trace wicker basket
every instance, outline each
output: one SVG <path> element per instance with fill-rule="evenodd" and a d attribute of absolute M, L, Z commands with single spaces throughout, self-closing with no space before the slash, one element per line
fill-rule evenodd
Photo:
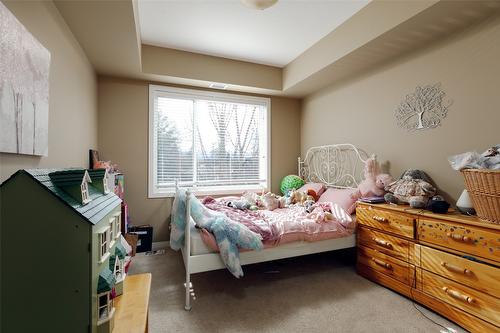
<path fill-rule="evenodd" d="M 494 223 L 500 223 L 500 170 L 474 169 L 461 170 L 465 180 L 465 186 L 469 193 L 473 204 L 479 218 L 487 222 Z"/>

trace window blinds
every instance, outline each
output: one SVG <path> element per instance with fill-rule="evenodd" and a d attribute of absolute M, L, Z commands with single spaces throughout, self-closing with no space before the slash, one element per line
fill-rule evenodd
<path fill-rule="evenodd" d="M 153 107 L 153 151 L 155 171 L 154 185 L 159 192 L 172 192 L 176 180 L 181 186 L 192 187 L 201 191 L 240 189 L 259 189 L 267 186 L 268 158 L 267 104 L 261 102 L 211 98 L 189 94 L 170 93 L 156 90 L 152 97 Z"/>

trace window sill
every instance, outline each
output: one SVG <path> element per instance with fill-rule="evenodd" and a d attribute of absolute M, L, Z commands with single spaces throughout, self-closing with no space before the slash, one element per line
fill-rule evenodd
<path fill-rule="evenodd" d="M 107 322 L 111 319 L 113 318 L 115 312 L 115 308 L 113 307 L 109 313 L 105 318 L 102 318 L 97 321 L 97 326 L 99 326 Z"/>
<path fill-rule="evenodd" d="M 98 263 L 101 264 L 107 260 L 110 256 L 110 252 L 109 251 L 99 259 Z"/>
<path fill-rule="evenodd" d="M 268 190 L 268 186 L 264 187 L 259 186 L 257 187 L 253 185 L 247 186 L 242 185 L 240 187 L 232 189 L 209 189 L 205 188 L 190 189 L 191 193 L 197 196 L 213 196 L 236 195 L 240 195 L 245 191 L 261 193 L 262 191 L 267 192 Z M 148 194 L 148 198 L 171 198 L 175 197 L 175 189 L 161 191 L 153 192 Z M 184 188 L 181 185 L 180 188 Z"/>

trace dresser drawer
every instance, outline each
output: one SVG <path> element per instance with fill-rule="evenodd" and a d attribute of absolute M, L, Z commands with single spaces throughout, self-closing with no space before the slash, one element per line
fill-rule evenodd
<path fill-rule="evenodd" d="M 410 285 L 410 275 L 409 277 L 410 268 L 408 263 L 398 259 L 392 257 L 373 249 L 364 246 L 360 246 L 358 249 L 358 264 L 362 265 L 367 266 L 376 271 L 380 272 L 397 280 L 407 285 Z"/>
<path fill-rule="evenodd" d="M 377 250 L 382 253 L 392 256 L 405 261 L 408 261 L 409 247 L 410 242 L 406 240 L 393 236 L 387 234 L 362 227 L 359 227 L 357 233 L 358 240 L 358 244 L 364 246 L 372 248 Z"/>
<path fill-rule="evenodd" d="M 494 297 L 431 273 L 424 270 L 422 273 L 422 283 L 424 292 L 445 302 L 456 307 L 492 323 L 498 326 L 500 325 L 500 299 Z"/>
<path fill-rule="evenodd" d="M 463 225 L 453 222 L 420 218 L 418 222 L 418 239 L 423 242 L 433 243 L 437 245 L 466 253 L 470 255 L 477 256 L 500 262 L 500 233 L 468 225 Z"/>
<path fill-rule="evenodd" d="M 500 269 L 488 265 L 475 262 L 438 250 L 423 246 L 421 248 L 421 267 L 424 269 L 440 275 L 475 289 L 500 298 Z"/>
<path fill-rule="evenodd" d="M 403 213 L 389 211 L 375 208 L 371 206 L 359 206 L 356 211 L 356 218 L 358 223 L 364 225 L 382 230 L 399 235 L 409 238 L 414 238 L 414 219 L 411 215 L 407 215 Z"/>

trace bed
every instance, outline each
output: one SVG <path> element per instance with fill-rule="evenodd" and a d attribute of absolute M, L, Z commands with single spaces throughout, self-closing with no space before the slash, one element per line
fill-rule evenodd
<path fill-rule="evenodd" d="M 351 144 L 336 144 L 313 147 L 308 150 L 304 158 L 298 158 L 298 174 L 307 182 L 323 183 L 326 187 L 343 188 L 356 188 L 363 176 L 364 164 L 368 157 L 367 153 Z M 202 236 L 192 223 L 185 223 L 185 234 L 184 243 L 181 249 L 186 272 L 185 279 L 185 310 L 191 310 L 191 299 L 196 297 L 191 279 L 191 274 L 226 268 L 219 254 L 205 244 Z M 314 241 L 297 241 L 277 246 L 266 248 L 260 251 L 244 251 L 239 254 L 241 265 L 245 265 L 298 256 L 355 247 L 355 234 L 353 232 L 344 237 Z M 186 216 L 190 216 L 190 194 L 188 189 L 186 199 Z"/>

